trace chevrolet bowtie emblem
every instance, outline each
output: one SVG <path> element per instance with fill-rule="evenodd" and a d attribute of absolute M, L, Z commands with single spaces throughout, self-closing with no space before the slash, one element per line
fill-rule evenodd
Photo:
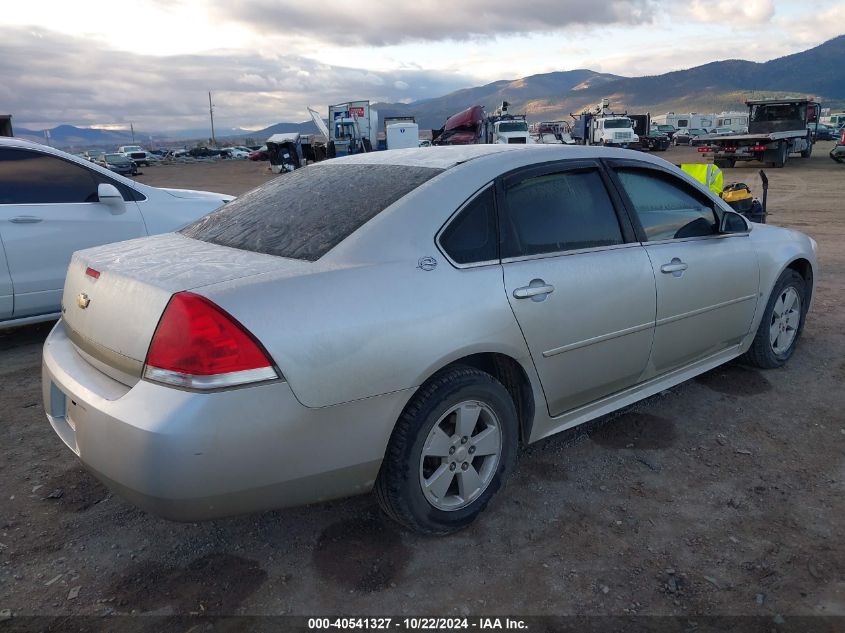
<path fill-rule="evenodd" d="M 84 292 L 77 295 L 77 303 L 78 307 L 82 309 L 86 309 L 90 303 L 90 299 L 88 295 Z"/>

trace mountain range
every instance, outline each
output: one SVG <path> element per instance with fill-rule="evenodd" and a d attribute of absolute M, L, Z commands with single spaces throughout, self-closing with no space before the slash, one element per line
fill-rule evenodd
<path fill-rule="evenodd" d="M 449 116 L 473 105 L 483 105 L 489 112 L 508 100 L 511 112 L 525 113 L 531 121 L 565 119 L 607 97 L 614 111 L 663 113 L 668 112 L 714 112 L 744 109 L 744 100 L 750 97 L 797 95 L 813 95 L 825 106 L 845 110 L 845 35 L 841 35 L 814 48 L 761 63 L 741 60 L 728 60 L 709 63 L 689 69 L 645 77 L 624 77 L 582 69 L 539 74 L 511 80 L 500 80 L 485 85 L 458 90 L 445 95 L 407 103 L 375 103 L 381 120 L 387 116 L 414 116 L 422 129 L 441 127 Z M 52 144 L 64 147 L 111 146 L 132 143 L 130 131 L 77 127 L 70 125 L 61 125 L 50 130 Z M 252 139 L 260 143 L 272 134 L 289 132 L 312 133 L 317 132 L 312 121 L 301 123 L 279 123 L 257 131 L 234 128 L 216 130 L 218 139 Z M 151 136 L 157 144 L 173 145 L 179 142 L 205 140 L 210 136 L 210 130 L 198 129 L 164 133 L 135 132 L 136 141 L 144 145 Z M 44 142 L 44 131 L 16 129 L 15 135 Z"/>
<path fill-rule="evenodd" d="M 440 128 L 450 115 L 472 105 L 482 105 L 491 112 L 505 100 L 509 102 L 511 112 L 525 113 L 531 121 L 566 119 L 605 98 L 609 98 L 612 110 L 656 114 L 668 112 L 715 112 L 745 109 L 744 100 L 753 97 L 800 95 L 813 95 L 826 107 L 844 108 L 845 98 L 845 34 L 808 50 L 761 63 L 738 60 L 713 62 L 689 69 L 645 77 L 622 77 L 585 70 L 546 73 L 508 81 L 498 81 L 483 86 L 461 90 L 437 98 L 411 103 L 381 103 L 376 105 L 380 116 L 415 116 L 421 128 Z"/>

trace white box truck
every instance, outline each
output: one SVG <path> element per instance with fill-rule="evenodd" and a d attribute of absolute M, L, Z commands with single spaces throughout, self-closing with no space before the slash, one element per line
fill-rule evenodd
<path fill-rule="evenodd" d="M 329 135 L 327 151 L 329 157 L 368 152 L 372 151 L 375 144 L 378 127 L 378 114 L 376 110 L 371 108 L 369 101 L 350 101 L 345 103 L 329 106 L 329 116 L 328 127 Z"/>
<path fill-rule="evenodd" d="M 407 122 L 390 123 L 386 127 L 386 147 L 389 151 L 390 149 L 417 148 L 419 145 L 419 127 L 417 123 Z"/>

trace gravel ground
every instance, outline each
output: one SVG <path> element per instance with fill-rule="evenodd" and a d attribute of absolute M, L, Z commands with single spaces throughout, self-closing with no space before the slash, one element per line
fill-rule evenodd
<path fill-rule="evenodd" d="M 48 426 L 40 398 L 40 350 L 50 324 L 0 333 L 0 629 L 5 608 L 14 616 L 137 613 L 176 614 L 439 614 L 764 615 L 768 616 L 845 615 L 845 313 L 842 306 L 845 295 L 845 167 L 827 158 L 828 144 L 820 144 L 812 160 L 794 159 L 784 170 L 769 169 L 771 223 L 800 229 L 819 241 L 822 270 L 803 338 L 792 360 L 782 369 L 762 372 L 735 364 L 724 366 L 618 413 L 527 448 L 514 477 L 480 520 L 464 532 L 445 538 L 422 538 L 386 521 L 370 495 L 313 506 L 198 524 L 171 523 L 135 509 L 87 474 Z M 270 178 L 265 163 L 221 163 L 148 167 L 139 179 L 150 184 L 240 193 Z M 745 180 L 758 192 L 757 166 L 727 170 L 726 181 Z M 694 155 L 674 147 L 663 156 L 677 163 Z"/>

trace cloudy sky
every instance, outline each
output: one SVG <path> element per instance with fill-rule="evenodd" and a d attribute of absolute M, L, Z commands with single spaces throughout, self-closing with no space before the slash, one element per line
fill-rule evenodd
<path fill-rule="evenodd" d="M 845 2 L 834 0 L 609 0 L 594 3 L 581 0 L 360 0 L 356 2 L 289 0 L 136 0 L 119 3 L 109 0 L 3 0 L 0 33 L 0 112 L 12 112 L 15 126 L 41 129 L 65 122 L 83 126 L 126 126 L 133 121 L 136 130 L 163 131 L 203 127 L 207 120 L 207 91 L 213 91 L 217 126 L 257 129 L 276 122 L 306 120 L 308 105 L 324 110 L 327 104 L 357 98 L 379 101 L 407 101 L 436 96 L 463 87 L 550 71 L 583 68 L 629 76 L 656 74 L 722 59 L 738 58 L 763 61 L 812 47 L 845 31 Z"/>

